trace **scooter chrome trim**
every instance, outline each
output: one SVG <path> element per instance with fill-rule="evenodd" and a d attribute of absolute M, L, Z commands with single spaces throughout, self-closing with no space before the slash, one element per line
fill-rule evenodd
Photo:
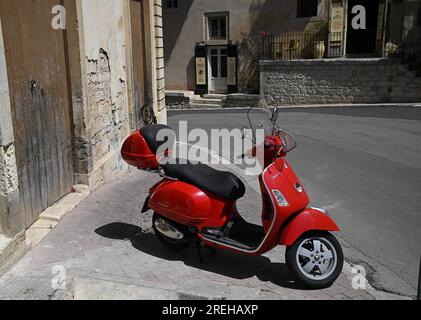
<path fill-rule="evenodd" d="M 165 236 L 171 239 L 177 240 L 181 240 L 184 238 L 184 234 L 179 231 L 172 225 L 168 222 L 162 219 L 157 219 L 155 222 L 155 226 L 160 233 Z"/>
<path fill-rule="evenodd" d="M 328 211 L 324 209 L 313 207 L 311 207 L 309 208 L 320 212 L 330 217 L 330 215 Z"/>
<path fill-rule="evenodd" d="M 264 238 L 260 244 L 257 248 L 258 249 L 250 250 L 242 249 L 238 247 L 229 245 L 225 243 L 212 239 L 207 238 L 205 235 L 202 235 L 203 239 L 209 242 L 224 246 L 241 252 L 251 253 L 251 254 L 259 252 L 264 244 L 266 243 L 267 239 L 271 233 L 276 221 L 277 215 L 276 205 L 275 204 L 272 196 L 270 191 L 264 178 L 266 171 L 274 165 L 275 165 L 275 161 L 265 169 L 262 174 L 262 180 L 264 184 L 266 190 L 271 200 L 272 206 L 274 209 L 274 215 L 272 223 L 269 229 Z"/>

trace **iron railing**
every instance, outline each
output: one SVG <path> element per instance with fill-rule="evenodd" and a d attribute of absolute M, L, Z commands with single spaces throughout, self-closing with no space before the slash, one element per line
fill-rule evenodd
<path fill-rule="evenodd" d="M 326 42 L 328 38 L 328 33 L 317 33 L 307 32 L 305 33 L 290 33 L 271 35 L 266 35 L 261 37 L 261 55 L 264 60 L 279 60 L 302 59 L 311 59 L 314 55 L 313 51 L 315 42 Z"/>
<path fill-rule="evenodd" d="M 269 60 L 313 59 L 319 57 L 316 47 L 321 45 L 324 46 L 324 58 L 352 57 L 397 57 L 407 55 L 419 55 L 421 50 L 421 41 L 420 36 L 403 28 L 399 29 L 391 29 L 384 33 L 376 30 L 366 30 L 355 32 L 349 32 L 345 38 L 345 33 L 314 32 L 271 34 L 264 34 L 253 38 L 252 41 L 257 45 L 259 53 L 260 59 Z"/>
<path fill-rule="evenodd" d="M 385 40 L 385 55 L 388 56 L 403 57 L 411 55 L 421 55 L 421 35 L 409 30 L 405 28 L 400 29 L 394 29 L 386 31 Z"/>

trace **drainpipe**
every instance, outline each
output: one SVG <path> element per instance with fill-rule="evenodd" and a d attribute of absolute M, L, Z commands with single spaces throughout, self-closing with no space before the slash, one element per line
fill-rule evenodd
<path fill-rule="evenodd" d="M 421 300 L 421 258 L 420 260 L 420 270 L 418 276 L 418 290 L 417 299 L 420 300 Z"/>
<path fill-rule="evenodd" d="M 348 0 L 343 0 L 344 14 L 344 25 L 343 44 L 343 51 L 342 49 L 343 58 L 346 58 L 347 45 L 348 19 Z"/>

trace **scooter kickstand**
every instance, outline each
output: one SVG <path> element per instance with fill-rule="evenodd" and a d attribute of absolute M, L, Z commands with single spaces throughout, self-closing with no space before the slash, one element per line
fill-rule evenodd
<path fill-rule="evenodd" d="M 197 241 L 196 244 L 196 246 L 198 251 L 199 259 L 199 263 L 202 264 L 204 263 L 204 261 L 202 253 L 202 245 L 201 241 Z"/>
<path fill-rule="evenodd" d="M 211 254 L 214 256 L 216 255 L 216 248 L 214 247 L 209 246 L 207 247 Z"/>

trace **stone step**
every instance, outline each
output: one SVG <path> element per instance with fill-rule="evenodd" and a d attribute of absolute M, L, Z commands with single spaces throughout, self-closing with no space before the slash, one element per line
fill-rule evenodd
<path fill-rule="evenodd" d="M 222 102 L 222 100 L 220 99 L 193 99 L 192 102 L 194 104 L 212 104 L 216 105 L 217 104 L 221 104 Z"/>
<path fill-rule="evenodd" d="M 191 108 L 194 109 L 222 109 L 222 106 L 219 104 L 201 104 L 193 103 L 195 104 L 191 104 Z"/>
<path fill-rule="evenodd" d="M 202 96 L 204 97 L 202 98 L 207 99 L 224 99 L 228 96 L 224 94 L 206 94 Z"/>

